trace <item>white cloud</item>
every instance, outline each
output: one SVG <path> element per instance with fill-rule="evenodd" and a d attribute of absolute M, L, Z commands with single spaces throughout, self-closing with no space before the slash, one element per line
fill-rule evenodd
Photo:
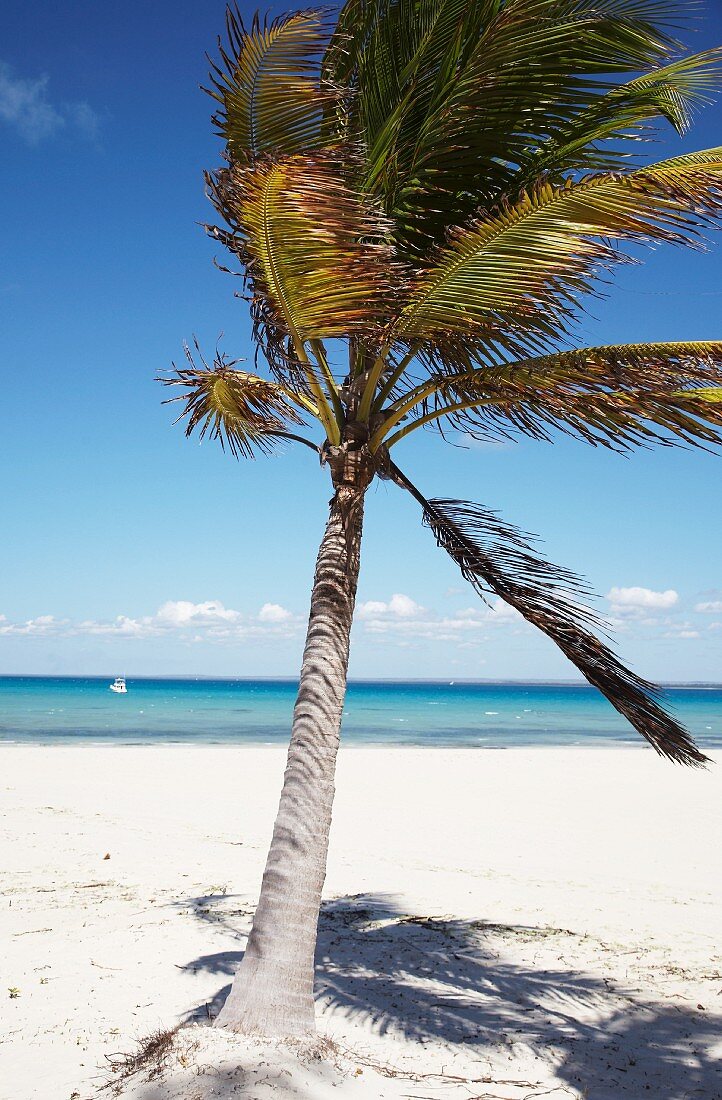
<path fill-rule="evenodd" d="M 490 610 L 496 622 L 512 621 L 523 622 L 524 620 L 520 612 L 500 598 L 498 598 L 492 602 Z"/>
<path fill-rule="evenodd" d="M 400 593 L 395 593 L 388 602 L 370 600 L 360 604 L 358 612 L 361 619 L 371 619 L 381 616 L 391 616 L 395 618 L 408 619 L 417 617 L 423 613 L 425 609 L 408 596 Z"/>
<path fill-rule="evenodd" d="M 230 623 L 238 621 L 241 617 L 239 612 L 225 608 L 221 602 L 213 600 L 195 604 L 189 601 L 166 601 L 158 610 L 155 617 L 156 621 L 161 624 L 166 623 L 175 627 L 183 627 L 191 624 L 198 625 L 203 624 Z"/>
<path fill-rule="evenodd" d="M 385 614 L 388 610 L 388 606 L 385 602 L 371 600 L 363 602 L 359 605 L 357 615 L 362 619 L 366 619 Z"/>
<path fill-rule="evenodd" d="M 397 593 L 392 595 L 388 608 L 389 613 L 404 618 L 414 617 L 423 612 L 424 608 L 406 595 Z"/>
<path fill-rule="evenodd" d="M 77 634 L 137 637 L 161 633 L 161 629 L 153 628 L 151 616 L 140 619 L 135 619 L 122 615 L 111 621 L 100 621 L 86 620 L 79 623 L 67 632 Z"/>
<path fill-rule="evenodd" d="M 57 620 L 51 615 L 43 615 L 21 622 L 10 622 L 3 614 L 0 618 L 0 635 L 45 635 L 57 632 L 64 624 L 65 620 Z"/>
<path fill-rule="evenodd" d="M 258 617 L 259 622 L 274 623 L 283 623 L 288 622 L 293 619 L 293 615 L 290 611 L 275 603 L 265 603 L 260 610 Z"/>
<path fill-rule="evenodd" d="M 87 102 L 62 103 L 53 104 L 48 97 L 48 76 L 42 76 L 35 79 L 27 79 L 15 75 L 11 67 L 5 62 L 0 62 L 0 120 L 13 127 L 28 144 L 35 145 L 55 136 L 61 131 L 70 130 L 78 136 L 91 140 L 97 139 L 100 121 L 98 115 Z"/>
<path fill-rule="evenodd" d="M 408 644 L 410 640 L 430 640 L 440 642 L 453 642 L 466 648 L 478 645 L 491 627 L 511 624 L 515 626 L 523 622 L 522 616 L 501 599 L 495 599 L 490 606 L 480 602 L 477 606 L 458 610 L 452 615 L 441 615 L 418 604 L 409 597 L 396 593 L 388 602 L 373 600 L 366 601 L 359 607 L 359 617 L 366 632 L 373 635 L 384 635 L 394 639 L 395 645 Z"/>
<path fill-rule="evenodd" d="M 85 100 L 74 103 L 63 104 L 61 109 L 71 127 L 82 137 L 90 141 L 97 141 L 100 130 L 100 116 Z"/>
<path fill-rule="evenodd" d="M 621 615 L 634 615 L 645 612 L 670 609 L 678 603 L 679 595 L 675 590 L 655 591 L 644 587 L 634 586 L 632 587 L 612 587 L 606 596 L 614 613 Z"/>
<path fill-rule="evenodd" d="M 506 621 L 523 621 L 523 616 L 514 608 L 500 598 L 496 598 L 488 605 L 481 603 L 475 607 L 458 610 L 454 615 L 455 620 L 469 621 L 486 625 L 490 623 L 500 623 Z"/>
<path fill-rule="evenodd" d="M 668 631 L 663 634 L 663 637 L 667 638 L 688 640 L 689 639 L 696 639 L 700 637 L 699 631 L 690 628 L 686 626 L 680 629 Z"/>
<path fill-rule="evenodd" d="M 722 600 L 712 600 L 698 603 L 695 605 L 694 610 L 699 613 L 708 614 L 715 614 L 722 613 Z"/>

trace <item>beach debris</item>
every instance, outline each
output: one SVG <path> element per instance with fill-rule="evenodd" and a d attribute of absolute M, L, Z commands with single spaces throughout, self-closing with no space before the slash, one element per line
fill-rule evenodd
<path fill-rule="evenodd" d="M 120 1082 L 124 1082 L 137 1074 L 143 1074 L 145 1080 L 150 1082 L 159 1078 L 176 1063 L 186 1066 L 199 1044 L 184 1034 L 184 1042 L 179 1047 L 179 1034 L 183 1025 L 179 1024 L 171 1028 L 159 1028 L 146 1037 L 137 1041 L 136 1049 L 131 1052 L 106 1057 L 112 1075 L 100 1089 L 116 1089 Z"/>
<path fill-rule="evenodd" d="M 109 852 L 108 852 L 103 856 L 103 860 L 110 860 L 111 857 Z"/>
<path fill-rule="evenodd" d="M 9 987 L 8 991 L 11 999 L 17 999 L 20 995 L 20 989 L 17 987 Z"/>

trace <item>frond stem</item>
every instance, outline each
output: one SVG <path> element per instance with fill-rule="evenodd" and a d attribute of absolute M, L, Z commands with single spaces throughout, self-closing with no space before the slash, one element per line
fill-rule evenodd
<path fill-rule="evenodd" d="M 323 426 L 329 441 L 332 445 L 338 445 L 340 441 L 340 427 L 335 418 L 322 387 L 315 376 L 313 366 L 307 355 L 303 342 L 299 340 L 292 340 L 297 359 L 306 367 L 306 376 L 309 386 L 318 406 L 317 415 Z"/>
<path fill-rule="evenodd" d="M 413 420 L 410 424 L 396 432 L 386 441 L 387 449 L 391 447 L 413 431 L 422 426 L 449 414 L 489 403 L 479 398 L 472 400 L 453 404 Z M 377 448 L 384 439 L 388 431 L 405 416 L 409 409 L 402 408 L 398 410 L 374 433 L 369 442 L 369 446 L 372 452 Z"/>
<path fill-rule="evenodd" d="M 338 394 L 338 387 L 331 371 L 322 341 L 319 339 L 311 339 L 309 343 L 320 366 L 327 384 L 328 389 L 336 420 L 339 426 L 342 426 L 345 420 L 345 414 L 344 409 Z"/>
<path fill-rule="evenodd" d="M 390 350 L 390 343 L 384 343 L 380 349 L 377 357 L 370 370 L 359 407 L 357 417 L 361 423 L 367 421 L 371 412 L 375 390 L 387 361 L 387 357 Z"/>
<path fill-rule="evenodd" d="M 265 434 L 278 438 L 291 440 L 302 444 L 314 451 L 318 455 L 320 454 L 321 450 L 319 446 L 306 438 L 287 431 L 270 431 Z"/>
<path fill-rule="evenodd" d="M 318 407 L 306 397 L 294 390 L 284 387 L 279 384 L 279 390 L 293 402 L 298 405 L 314 417 L 320 419 Z"/>
<path fill-rule="evenodd" d="M 420 340 L 413 343 L 408 352 L 402 359 L 382 388 L 373 404 L 374 411 L 380 411 L 383 407 L 384 402 L 392 391 L 394 387 L 403 375 L 409 365 L 413 360 L 422 346 L 423 342 Z"/>

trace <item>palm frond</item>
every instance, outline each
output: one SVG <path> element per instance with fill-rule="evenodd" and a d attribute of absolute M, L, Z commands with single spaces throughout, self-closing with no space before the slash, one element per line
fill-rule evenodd
<path fill-rule="evenodd" d="M 548 636 L 580 671 L 660 754 L 676 762 L 694 766 L 703 765 L 707 760 L 686 730 L 661 707 L 659 689 L 627 669 L 610 649 L 590 631 L 597 619 L 587 606 L 590 591 L 574 574 L 548 563 L 537 555 L 527 534 L 501 520 L 498 515 L 477 505 L 455 500 L 426 500 L 396 467 L 392 467 L 393 477 L 421 504 L 425 524 L 430 527 L 438 543 L 458 565 L 464 577 L 482 597 L 490 593 L 497 595 Z"/>
<path fill-rule="evenodd" d="M 430 416 L 468 432 L 488 438 L 509 437 L 518 433 L 537 439 L 549 440 L 556 429 L 595 445 L 600 444 L 619 451 L 655 443 L 710 445 L 722 443 L 722 405 L 718 399 L 722 382 L 722 340 L 621 345 L 585 348 L 497 367 L 485 367 L 462 374 L 433 376 L 424 388 L 431 391 L 418 407 L 417 417 L 424 419 Z"/>
<path fill-rule="evenodd" d="M 320 61 L 329 37 L 329 30 L 321 13 L 316 11 L 301 11 L 262 22 L 257 13 L 247 30 L 237 7 L 226 9 L 228 48 L 220 47 L 221 63 L 212 65 L 210 94 L 221 105 L 212 119 L 233 157 L 241 161 L 267 153 L 292 154 L 309 151 L 322 143 L 321 124 L 324 110 L 337 101 L 337 92 L 326 83 L 322 89 L 320 82 Z"/>
<path fill-rule="evenodd" d="M 399 236 L 413 255 L 424 254 L 430 242 L 440 240 L 448 227 L 464 221 L 479 205 L 494 206 L 504 195 L 517 194 L 525 178 L 525 168 L 533 149 L 554 138 L 616 85 L 619 73 L 632 75 L 670 61 L 679 46 L 659 24 L 672 6 L 607 0 L 482 0 L 462 6 L 451 1 L 421 4 L 427 19 L 419 19 L 415 8 L 406 26 L 431 28 L 429 34 L 399 34 L 396 27 L 405 3 L 376 4 L 379 13 L 357 63 L 359 131 L 366 142 L 368 167 L 365 186 L 383 196 L 385 207 L 399 222 Z M 585 169 L 598 167 L 591 158 Z"/>
<path fill-rule="evenodd" d="M 346 126 L 348 138 L 363 141 L 365 148 L 364 188 L 383 196 L 386 208 L 393 209 L 396 179 L 403 181 L 408 168 L 408 153 L 413 147 L 435 91 L 452 78 L 484 27 L 498 12 L 500 0 L 476 0 L 475 4 L 458 0 L 381 0 L 369 3 L 353 1 L 343 7 L 335 33 L 324 60 L 324 70 L 332 80 L 342 81 L 353 89 Z"/>
<path fill-rule="evenodd" d="M 219 441 L 223 449 L 227 446 L 234 457 L 253 457 L 255 452 L 268 452 L 278 436 L 287 435 L 289 425 L 302 425 L 303 419 L 294 405 L 293 396 L 277 384 L 254 374 L 236 369 L 235 362 L 218 355 L 210 368 L 201 357 L 202 367 L 197 366 L 190 350 L 186 345 L 185 352 L 189 367 L 174 368 L 174 374 L 160 379 L 163 384 L 180 388 L 184 391 L 164 403 L 183 401 L 185 405 L 177 421 L 187 418 L 185 433 L 188 437 L 197 429 L 201 440 L 207 435 Z"/>
<path fill-rule="evenodd" d="M 207 178 L 213 202 L 231 229 L 211 231 L 241 259 L 251 290 L 251 307 L 256 335 L 273 365 L 283 372 L 305 341 L 338 337 L 376 338 L 389 312 L 397 282 L 402 278 L 389 243 L 389 222 L 370 199 L 357 195 L 345 182 L 346 161 L 352 154 L 342 150 L 301 157 L 259 160 L 250 166 L 234 164 Z"/>
<path fill-rule="evenodd" d="M 443 347 L 444 339 L 455 337 L 471 347 L 489 345 L 495 331 L 515 337 L 521 347 L 527 342 L 532 355 L 567 336 L 581 296 L 592 291 L 602 270 L 622 257 L 611 241 L 666 242 L 699 246 L 701 229 L 714 225 L 722 212 L 722 147 L 674 158 L 624 175 L 597 175 L 559 186 L 543 182 L 514 204 L 483 215 L 456 232 L 419 279 L 414 295 L 392 328 L 389 339 L 425 337 Z"/>
<path fill-rule="evenodd" d="M 530 183 L 542 173 L 567 172 L 580 168 L 598 171 L 618 168 L 630 155 L 628 145 L 609 147 L 607 141 L 625 142 L 644 133 L 650 121 L 664 117 L 681 135 L 690 128 L 696 109 L 712 101 L 712 94 L 719 86 L 722 49 L 718 48 L 684 58 L 644 74 L 595 98 L 586 109 L 579 111 L 536 148 L 531 147 L 519 173 L 520 183 Z"/>
<path fill-rule="evenodd" d="M 706 405 L 710 404 L 714 405 L 722 403 L 722 388 L 705 387 L 693 392 L 695 399 Z"/>

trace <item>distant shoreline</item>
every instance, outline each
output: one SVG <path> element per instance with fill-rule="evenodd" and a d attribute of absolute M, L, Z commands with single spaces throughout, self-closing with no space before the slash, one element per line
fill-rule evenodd
<path fill-rule="evenodd" d="M 584 680 L 518 678 L 514 679 L 491 679 L 456 677 L 450 676 L 432 678 L 378 677 L 349 677 L 348 684 L 420 685 L 443 686 L 455 685 L 501 687 L 562 687 L 595 689 Z M 273 683 L 298 684 L 298 676 L 215 676 L 188 674 L 163 674 L 155 675 L 130 673 L 126 676 L 127 680 L 150 682 L 164 681 L 172 682 L 243 683 Z M 114 679 L 117 673 L 113 671 L 102 674 L 86 674 L 0 673 L 0 682 L 8 680 L 55 680 L 59 681 L 90 680 L 106 681 Z M 722 682 L 708 681 L 657 681 L 657 686 L 663 688 L 705 690 L 722 690 Z"/>

